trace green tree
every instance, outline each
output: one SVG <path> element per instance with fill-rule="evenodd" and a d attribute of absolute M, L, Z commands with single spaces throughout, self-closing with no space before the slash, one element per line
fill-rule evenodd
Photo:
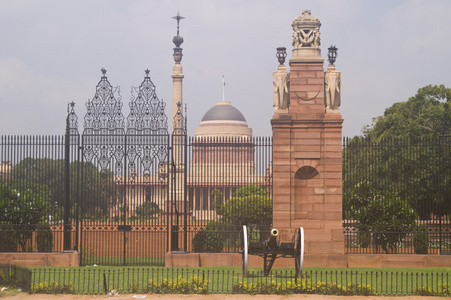
<path fill-rule="evenodd" d="M 349 211 L 346 203 L 353 188 L 362 180 L 367 180 L 374 189 L 390 191 L 403 200 L 408 202 L 421 219 L 429 219 L 434 215 L 442 216 L 451 213 L 451 187 L 449 183 L 450 177 L 446 175 L 451 166 L 451 158 L 442 155 L 439 162 L 439 152 L 449 151 L 443 143 L 439 143 L 439 135 L 451 134 L 451 111 L 448 104 L 451 98 L 451 89 L 441 86 L 427 86 L 419 89 L 416 95 L 410 98 L 405 102 L 396 103 L 386 110 L 384 115 L 373 119 L 373 123 L 362 130 L 365 136 L 352 138 L 348 141 L 343 153 L 344 205 L 345 218 L 349 218 Z M 440 173 L 442 180 L 438 180 Z"/>
<path fill-rule="evenodd" d="M 392 250 L 397 248 L 399 244 L 407 234 L 411 232 L 415 225 L 416 214 L 407 202 L 401 200 L 395 194 L 385 191 L 378 191 L 371 187 L 369 183 L 365 181 L 356 185 L 348 202 L 350 214 L 351 218 L 357 221 L 356 227 L 361 235 L 367 233 L 372 234 L 376 246 L 380 247 L 387 253 L 389 248 Z"/>
<path fill-rule="evenodd" d="M 70 163 L 69 168 L 70 179 L 69 180 L 70 187 L 69 197 L 72 209 L 77 201 L 81 201 L 80 206 L 82 215 L 88 212 L 99 214 L 103 216 L 107 213 L 109 204 L 116 201 L 116 187 L 114 179 L 114 174 L 108 170 L 99 171 L 92 163 L 83 163 L 76 161 Z M 31 158 L 25 158 L 12 169 L 9 181 L 13 183 L 15 187 L 26 188 L 29 186 L 35 186 L 47 190 L 46 195 L 49 201 L 53 205 L 52 214 L 54 218 L 61 219 L 64 212 L 66 200 L 65 183 L 65 161 L 62 159 L 57 160 L 46 158 L 39 159 Z"/>
<path fill-rule="evenodd" d="M 226 201 L 221 207 L 217 207 L 217 213 L 222 217 L 215 221 L 210 221 L 206 227 L 197 233 L 193 239 L 193 250 L 197 252 L 220 252 L 225 244 L 236 247 L 241 247 L 242 229 L 242 225 L 253 226 L 258 230 L 266 230 L 269 234 L 269 229 L 264 227 L 269 227 L 272 223 L 272 200 L 267 194 L 267 190 L 261 187 L 254 185 L 250 185 L 239 188 L 235 193 L 235 196 Z M 213 191 L 214 195 L 220 196 L 222 201 L 222 195 Z"/>
<path fill-rule="evenodd" d="M 158 214 L 161 210 L 158 205 L 154 202 L 150 201 L 147 201 L 142 204 L 136 207 L 135 211 L 136 215 L 137 215 L 144 218 L 149 218 L 154 216 L 152 215 Z"/>
<path fill-rule="evenodd" d="M 1 241 L 0 249 L 3 251 L 15 251 L 19 245 L 22 251 L 26 251 L 27 243 L 31 238 L 33 232 L 36 228 L 38 224 L 43 224 L 47 222 L 49 206 L 48 201 L 40 194 L 31 190 L 18 191 L 5 184 L 0 187 L 0 223 Z"/>
<path fill-rule="evenodd" d="M 396 103 L 385 110 L 384 115 L 374 118 L 371 125 L 365 127 L 363 131 L 364 135 L 374 141 L 379 141 L 384 138 L 390 138 L 399 137 L 415 139 L 422 137 L 435 137 L 439 134 L 451 134 L 451 123 L 449 102 L 451 99 L 451 88 L 447 88 L 443 85 L 435 86 L 430 85 L 419 89 L 416 95 L 408 99 L 408 101 Z"/>
<path fill-rule="evenodd" d="M 235 225 L 272 225 L 272 199 L 267 196 L 267 190 L 261 187 L 254 185 L 249 185 L 239 188 L 236 192 L 234 197 L 226 201 L 220 212 L 224 219 Z"/>
<path fill-rule="evenodd" d="M 223 201 L 223 193 L 218 189 L 214 189 L 211 194 L 211 195 L 213 199 L 214 206 L 218 215 L 222 214 L 221 213 L 224 202 Z"/>

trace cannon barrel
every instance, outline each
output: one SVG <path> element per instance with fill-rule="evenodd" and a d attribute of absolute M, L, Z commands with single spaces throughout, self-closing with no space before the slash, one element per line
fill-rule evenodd
<path fill-rule="evenodd" d="M 277 238 L 279 234 L 279 233 L 278 229 L 274 228 L 270 230 L 270 236 L 268 240 L 268 245 L 269 247 L 273 247 L 277 246 Z"/>

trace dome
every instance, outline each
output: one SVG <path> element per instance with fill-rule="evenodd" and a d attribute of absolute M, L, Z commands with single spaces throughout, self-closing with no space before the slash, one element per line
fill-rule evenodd
<path fill-rule="evenodd" d="M 248 127 L 246 120 L 242 113 L 229 102 L 221 101 L 211 108 L 204 114 L 199 127 L 195 129 L 195 135 L 198 137 L 252 137 L 252 129 Z"/>
<path fill-rule="evenodd" d="M 230 120 L 231 121 L 241 121 L 246 122 L 246 121 L 242 113 L 228 102 L 218 102 L 217 104 L 206 112 L 202 119 L 202 123 L 204 121 Z"/>

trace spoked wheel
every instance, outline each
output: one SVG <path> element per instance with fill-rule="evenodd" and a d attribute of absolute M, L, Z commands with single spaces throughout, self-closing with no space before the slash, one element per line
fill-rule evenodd
<path fill-rule="evenodd" d="M 296 244 L 295 267 L 296 277 L 300 277 L 301 271 L 302 271 L 304 256 L 304 231 L 303 227 L 300 227 L 297 236 Z"/>
<path fill-rule="evenodd" d="M 243 228 L 243 232 L 242 245 L 243 245 L 242 252 L 242 264 L 243 276 L 247 276 L 248 272 L 248 235 L 247 228 L 244 224 Z"/>

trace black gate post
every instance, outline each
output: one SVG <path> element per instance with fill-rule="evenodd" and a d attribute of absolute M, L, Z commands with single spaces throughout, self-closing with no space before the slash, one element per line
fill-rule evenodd
<path fill-rule="evenodd" d="M 438 166 L 437 170 L 438 176 L 438 189 L 440 200 L 439 198 L 439 203 L 442 203 L 443 198 L 441 184 L 441 159 L 441 155 L 442 135 L 439 134 L 438 139 Z M 442 216 L 439 215 L 439 254 L 442 254 Z"/>
<path fill-rule="evenodd" d="M 69 116 L 70 112 L 69 107 L 70 104 L 68 104 L 67 114 L 66 121 L 65 144 L 65 162 L 64 166 L 65 170 L 65 195 L 64 218 L 64 225 L 63 246 L 63 250 L 71 250 L 71 228 L 70 211 L 71 207 L 70 202 L 70 135 Z"/>
<path fill-rule="evenodd" d="M 179 231 L 179 215 L 177 207 L 177 201 L 176 203 L 177 197 L 177 181 L 176 172 L 177 174 L 176 166 L 174 162 L 174 152 L 173 154 L 174 146 L 174 134 L 172 137 L 172 144 L 171 151 L 172 149 L 171 160 L 171 167 L 172 171 L 171 178 L 171 196 L 171 234 L 171 252 L 179 251 L 178 239 Z M 173 223 L 174 212 L 176 215 L 176 226 Z"/>
<path fill-rule="evenodd" d="M 184 179 L 184 231 L 184 249 L 183 249 L 186 253 L 188 250 L 187 246 L 188 232 L 188 211 L 187 194 L 188 192 L 187 183 L 188 185 L 187 176 L 188 163 L 187 158 L 187 144 L 188 142 L 186 129 L 185 131 L 183 137 L 183 141 L 184 163 L 185 167 L 184 168 L 184 175 L 183 173 Z M 185 127 L 186 128 L 186 124 Z"/>

